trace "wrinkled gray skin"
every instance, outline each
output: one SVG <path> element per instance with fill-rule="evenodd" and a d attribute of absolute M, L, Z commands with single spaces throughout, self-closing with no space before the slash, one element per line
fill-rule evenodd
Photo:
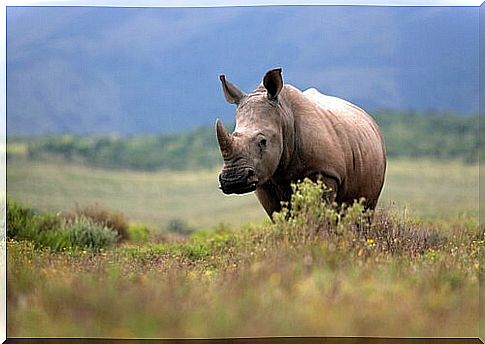
<path fill-rule="evenodd" d="M 313 89 L 303 92 L 290 85 L 284 85 L 280 69 L 275 69 L 266 73 L 262 84 L 251 93 L 246 95 L 234 85 L 226 80 L 224 74 L 220 77 L 225 97 L 228 102 L 236 105 L 236 128 L 230 135 L 223 126 L 220 120 L 216 120 L 216 131 L 220 148 L 224 161 L 224 166 L 219 176 L 220 188 L 226 194 L 241 194 L 253 191 L 270 217 L 272 213 L 281 209 L 281 201 L 290 201 L 291 191 L 291 183 L 307 177 L 314 181 L 321 180 L 333 190 L 330 201 L 350 203 L 362 197 L 366 198 L 366 207 L 372 209 L 376 206 L 384 181 L 386 166 L 386 155 L 383 139 L 377 124 L 365 111 L 350 103 L 338 98 L 326 96 Z"/>

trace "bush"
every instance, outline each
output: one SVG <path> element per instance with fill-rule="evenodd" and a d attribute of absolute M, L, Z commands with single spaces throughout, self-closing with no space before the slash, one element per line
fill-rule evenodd
<path fill-rule="evenodd" d="M 366 200 L 360 199 L 351 205 L 323 202 L 324 196 L 330 190 L 321 182 L 313 183 L 309 178 L 303 181 L 292 185 L 293 193 L 289 204 L 284 204 L 280 212 L 273 214 L 273 232 L 277 241 L 283 241 L 292 246 L 315 242 L 323 238 L 327 243 L 331 243 L 336 247 L 347 249 L 353 249 L 360 255 L 368 253 L 373 250 L 394 254 L 406 253 L 412 255 L 422 254 L 429 249 L 436 247 L 444 240 L 440 233 L 430 227 L 424 227 L 394 214 L 388 209 L 380 209 L 376 211 L 366 211 L 364 205 Z"/>
<path fill-rule="evenodd" d="M 167 230 L 170 232 L 182 235 L 187 236 L 195 232 L 195 229 L 189 226 L 184 220 L 178 219 L 174 219 L 170 220 L 167 226 Z"/>
<path fill-rule="evenodd" d="M 127 218 L 120 212 L 113 211 L 102 207 L 96 204 L 97 205 L 81 208 L 77 208 L 73 214 L 68 214 L 66 218 L 71 219 L 78 217 L 83 217 L 91 219 L 95 223 L 110 228 L 116 232 L 118 236 L 119 240 L 124 240 L 129 239 L 129 230 L 128 232 L 129 224 Z"/>
<path fill-rule="evenodd" d="M 6 213 L 7 217 L 7 238 L 14 238 L 18 236 L 22 236 L 24 231 L 31 227 L 30 222 L 34 215 L 33 211 L 29 208 L 23 207 L 16 202 L 9 199 L 7 199 L 7 209 Z"/>
<path fill-rule="evenodd" d="M 129 235 L 129 239 L 135 242 L 145 242 L 148 240 L 150 232 L 147 226 L 140 224 L 130 224 L 128 230 Z"/>
<path fill-rule="evenodd" d="M 118 234 L 106 226 L 100 224 L 87 217 L 75 215 L 67 219 L 60 216 L 47 213 L 42 213 L 11 200 L 7 200 L 7 238 L 18 240 L 26 240 L 30 241 L 38 248 L 49 248 L 53 250 L 60 250 L 68 248 L 90 248 L 97 249 L 114 244 L 118 239 Z"/>
<path fill-rule="evenodd" d="M 54 249 L 59 249 L 69 244 L 65 235 L 60 230 L 62 226 L 62 218 L 51 214 L 42 214 L 30 208 L 24 206 L 12 200 L 7 200 L 7 238 L 19 240 L 29 240 L 34 242 L 36 246 L 46 247 L 50 247 Z"/>
<path fill-rule="evenodd" d="M 118 241 L 118 235 L 116 231 L 106 226 L 96 222 L 90 218 L 83 216 L 78 216 L 73 219 L 75 220 L 65 222 L 64 229 L 65 234 L 72 246 L 76 246 L 86 248 L 97 249 L 113 245 Z"/>
<path fill-rule="evenodd" d="M 319 232 L 324 231 L 337 233 L 341 233 L 349 229 L 354 228 L 357 230 L 369 225 L 371 213 L 364 211 L 364 206 L 365 200 L 363 198 L 349 206 L 345 204 L 339 206 L 335 202 L 331 203 L 325 201 L 327 194 L 332 191 L 321 181 L 315 183 L 306 177 L 303 182 L 292 184 L 292 195 L 289 203 L 282 203 L 283 207 L 281 211 L 273 214 L 274 225 L 277 229 L 282 230 L 289 235 L 302 235 L 305 237 L 313 237 Z"/>

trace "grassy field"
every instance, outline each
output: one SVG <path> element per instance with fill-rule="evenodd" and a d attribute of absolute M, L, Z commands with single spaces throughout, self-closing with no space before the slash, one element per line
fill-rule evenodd
<path fill-rule="evenodd" d="M 220 222 L 239 224 L 249 221 L 258 221 L 265 216 L 253 195 L 228 199 L 218 190 L 217 171 L 179 172 L 141 172 L 97 169 L 72 165 L 24 162 L 7 164 L 7 195 L 38 208 L 55 211 L 72 209 L 77 205 L 81 206 L 97 204 L 124 212 L 131 220 L 145 223 L 157 228 L 163 229 L 169 221 L 177 219 L 187 221 L 191 226 L 203 227 L 213 225 Z"/>
<path fill-rule="evenodd" d="M 299 204 L 307 204 L 287 220 L 281 217 L 273 224 L 246 226 L 233 230 L 200 231 L 185 239 L 164 243 L 145 242 L 141 245 L 128 242 L 113 248 L 98 251 L 68 249 L 57 252 L 35 248 L 30 242 L 10 240 L 8 244 L 8 332 L 10 336 L 121 337 L 156 337 L 313 336 L 421 336 L 478 337 L 479 252 L 484 243 L 484 234 L 474 221 L 450 222 L 445 225 L 430 225 L 407 220 L 389 210 L 380 210 L 375 216 L 372 226 L 357 225 L 360 212 L 348 211 L 344 222 L 329 224 L 322 220 L 323 212 L 318 211 L 321 197 L 312 192 L 303 195 Z"/>
<path fill-rule="evenodd" d="M 259 222 L 267 217 L 254 195 L 234 196 L 225 196 L 217 188 L 217 170 L 190 172 L 141 172 L 98 169 L 73 165 L 26 162 L 9 162 L 7 168 L 7 192 L 8 196 L 40 209 L 56 211 L 73 209 L 76 205 L 83 206 L 97 204 L 125 213 L 132 221 L 142 222 L 159 229 L 165 228 L 168 222 L 178 219 L 186 222 L 191 226 L 198 228 L 212 226 L 221 222 L 235 226 L 249 222 Z M 410 215 L 425 218 L 450 220 L 464 215 L 478 217 L 478 164 L 468 165 L 458 162 L 450 162 L 423 160 L 393 160 L 389 162 L 386 181 L 380 203 L 383 207 L 392 204 L 405 208 Z"/>
<path fill-rule="evenodd" d="M 371 227 L 353 218 L 361 212 L 348 212 L 340 224 L 327 224 L 322 218 L 320 196 L 311 190 L 301 194 L 302 210 L 273 224 L 269 223 L 253 195 L 241 197 L 226 197 L 217 190 L 217 171 L 201 171 L 194 173 L 111 171 L 65 165 L 21 163 L 8 163 L 8 196 L 38 208 L 55 212 L 70 209 L 74 206 L 98 204 L 122 211 L 133 221 L 148 223 L 154 232 L 162 230 L 171 219 L 181 219 L 198 228 L 206 228 L 184 237 L 151 237 L 142 242 L 127 241 L 101 250 L 81 249 L 66 249 L 59 251 L 37 248 L 29 241 L 9 240 L 7 244 L 8 336 L 41 337 L 137 337 L 142 338 L 284 336 L 322 336 L 477 337 L 479 330 L 479 275 L 485 272 L 480 262 L 485 236 L 478 223 L 478 166 L 452 162 L 417 161 L 390 161 L 382 202 Z"/>

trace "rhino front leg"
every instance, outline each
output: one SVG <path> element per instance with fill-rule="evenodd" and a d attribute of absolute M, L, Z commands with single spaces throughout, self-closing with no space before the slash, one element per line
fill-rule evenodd
<path fill-rule="evenodd" d="M 269 182 L 257 188 L 255 192 L 258 199 L 261 204 L 270 218 L 272 218 L 272 214 L 281 210 L 281 202 L 289 201 L 291 194 L 291 189 L 289 186 L 287 187 L 276 186 L 275 184 Z"/>

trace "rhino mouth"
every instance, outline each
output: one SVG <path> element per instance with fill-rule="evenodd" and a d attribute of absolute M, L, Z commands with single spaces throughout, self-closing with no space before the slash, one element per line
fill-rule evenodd
<path fill-rule="evenodd" d="M 252 182 L 248 184 L 231 184 L 221 183 L 219 186 L 220 190 L 225 194 L 243 194 L 251 192 L 256 190 L 257 186 L 257 182 Z"/>
<path fill-rule="evenodd" d="M 224 194 L 243 194 L 248 193 L 253 191 L 257 188 L 258 182 L 257 178 L 255 176 L 254 170 L 249 169 L 240 174 L 235 174 L 230 172 L 232 171 L 227 172 L 223 171 L 219 176 L 219 187 Z"/>

